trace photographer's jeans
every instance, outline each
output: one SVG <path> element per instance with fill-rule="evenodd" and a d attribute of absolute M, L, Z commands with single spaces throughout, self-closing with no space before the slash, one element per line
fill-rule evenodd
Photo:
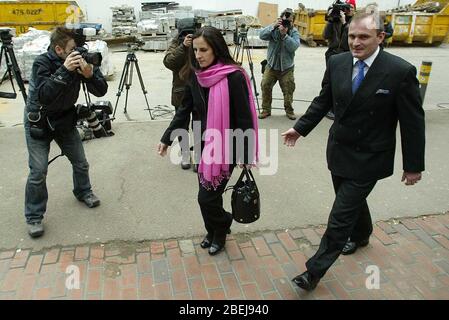
<path fill-rule="evenodd" d="M 41 221 L 46 211 L 48 197 L 48 193 L 46 183 L 46 176 L 47 176 L 50 145 L 52 138 L 48 138 L 40 140 L 31 138 L 29 131 L 29 125 L 25 124 L 25 132 L 26 140 L 29 156 L 29 165 L 30 171 L 26 185 L 25 196 L 25 216 L 27 223 L 32 223 Z M 76 128 L 64 134 L 60 134 L 53 138 L 70 161 L 73 169 L 73 181 L 74 187 L 73 192 L 76 198 L 81 199 L 92 192 L 88 173 L 89 165 L 86 159 L 81 139 Z"/>

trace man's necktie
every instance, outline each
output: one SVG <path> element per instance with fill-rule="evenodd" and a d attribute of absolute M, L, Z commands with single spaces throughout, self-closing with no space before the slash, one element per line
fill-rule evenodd
<path fill-rule="evenodd" d="M 364 61 L 360 60 L 359 59 L 356 63 L 357 67 L 358 65 L 358 70 L 357 74 L 352 83 L 352 93 L 355 94 L 355 93 L 359 87 L 363 80 L 365 75 L 364 74 L 364 69 L 366 65 Z"/>

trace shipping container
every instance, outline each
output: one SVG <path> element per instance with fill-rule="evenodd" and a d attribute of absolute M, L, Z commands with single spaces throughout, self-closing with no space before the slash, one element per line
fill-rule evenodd
<path fill-rule="evenodd" d="M 75 1 L 0 1 L 0 26 L 15 28 L 17 35 L 27 32 L 29 27 L 33 27 L 40 30 L 50 30 L 59 25 L 70 24 L 76 24 L 84 21 L 84 14 Z"/>

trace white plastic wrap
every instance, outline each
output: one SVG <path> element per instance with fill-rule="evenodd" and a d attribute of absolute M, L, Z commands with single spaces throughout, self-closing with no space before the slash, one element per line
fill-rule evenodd
<path fill-rule="evenodd" d="M 21 35 L 19 37 L 13 38 L 13 47 L 17 62 L 20 69 L 24 81 L 29 81 L 31 76 L 32 68 L 33 63 L 36 57 L 47 51 L 50 44 L 50 32 L 31 28 L 28 32 Z M 114 74 L 114 69 L 108 48 L 107 43 L 103 41 L 98 40 L 96 41 L 92 41 L 87 43 L 90 52 L 101 52 L 103 59 L 100 69 L 105 76 L 110 76 Z M 0 70 L 1 76 L 6 71 L 6 64 L 2 59 L 2 64 Z"/>
<path fill-rule="evenodd" d="M 91 41 L 87 42 L 87 46 L 89 50 L 89 52 L 98 52 L 102 54 L 102 63 L 100 67 L 100 69 L 102 73 L 105 77 L 108 77 L 113 75 L 115 71 L 114 66 L 112 63 L 111 55 L 109 51 L 106 41 L 97 40 L 95 41 Z"/>

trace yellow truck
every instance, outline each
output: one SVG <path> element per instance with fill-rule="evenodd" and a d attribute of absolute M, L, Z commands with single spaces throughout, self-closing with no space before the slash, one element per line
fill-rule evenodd
<path fill-rule="evenodd" d="M 15 28 L 16 32 L 16 36 L 27 32 L 29 27 L 33 27 L 40 30 L 50 30 L 56 26 L 67 24 L 76 24 L 84 21 L 84 14 L 75 1 L 0 1 L 0 27 L 6 27 Z"/>
<path fill-rule="evenodd" d="M 394 29 L 393 37 L 389 39 L 389 42 L 395 44 L 427 44 L 438 45 L 442 43 L 449 43 L 449 0 L 430 1 L 426 0 L 418 0 L 404 12 L 386 12 L 386 19 L 391 22 Z M 307 9 L 300 3 L 295 13 L 296 14 L 294 23 L 300 34 L 301 39 L 306 42 L 311 46 L 315 46 L 318 44 L 326 44 L 322 34 L 326 24 L 325 17 L 327 10 L 321 10 Z M 437 8 L 438 12 L 430 12 L 416 11 L 430 4 Z"/>

